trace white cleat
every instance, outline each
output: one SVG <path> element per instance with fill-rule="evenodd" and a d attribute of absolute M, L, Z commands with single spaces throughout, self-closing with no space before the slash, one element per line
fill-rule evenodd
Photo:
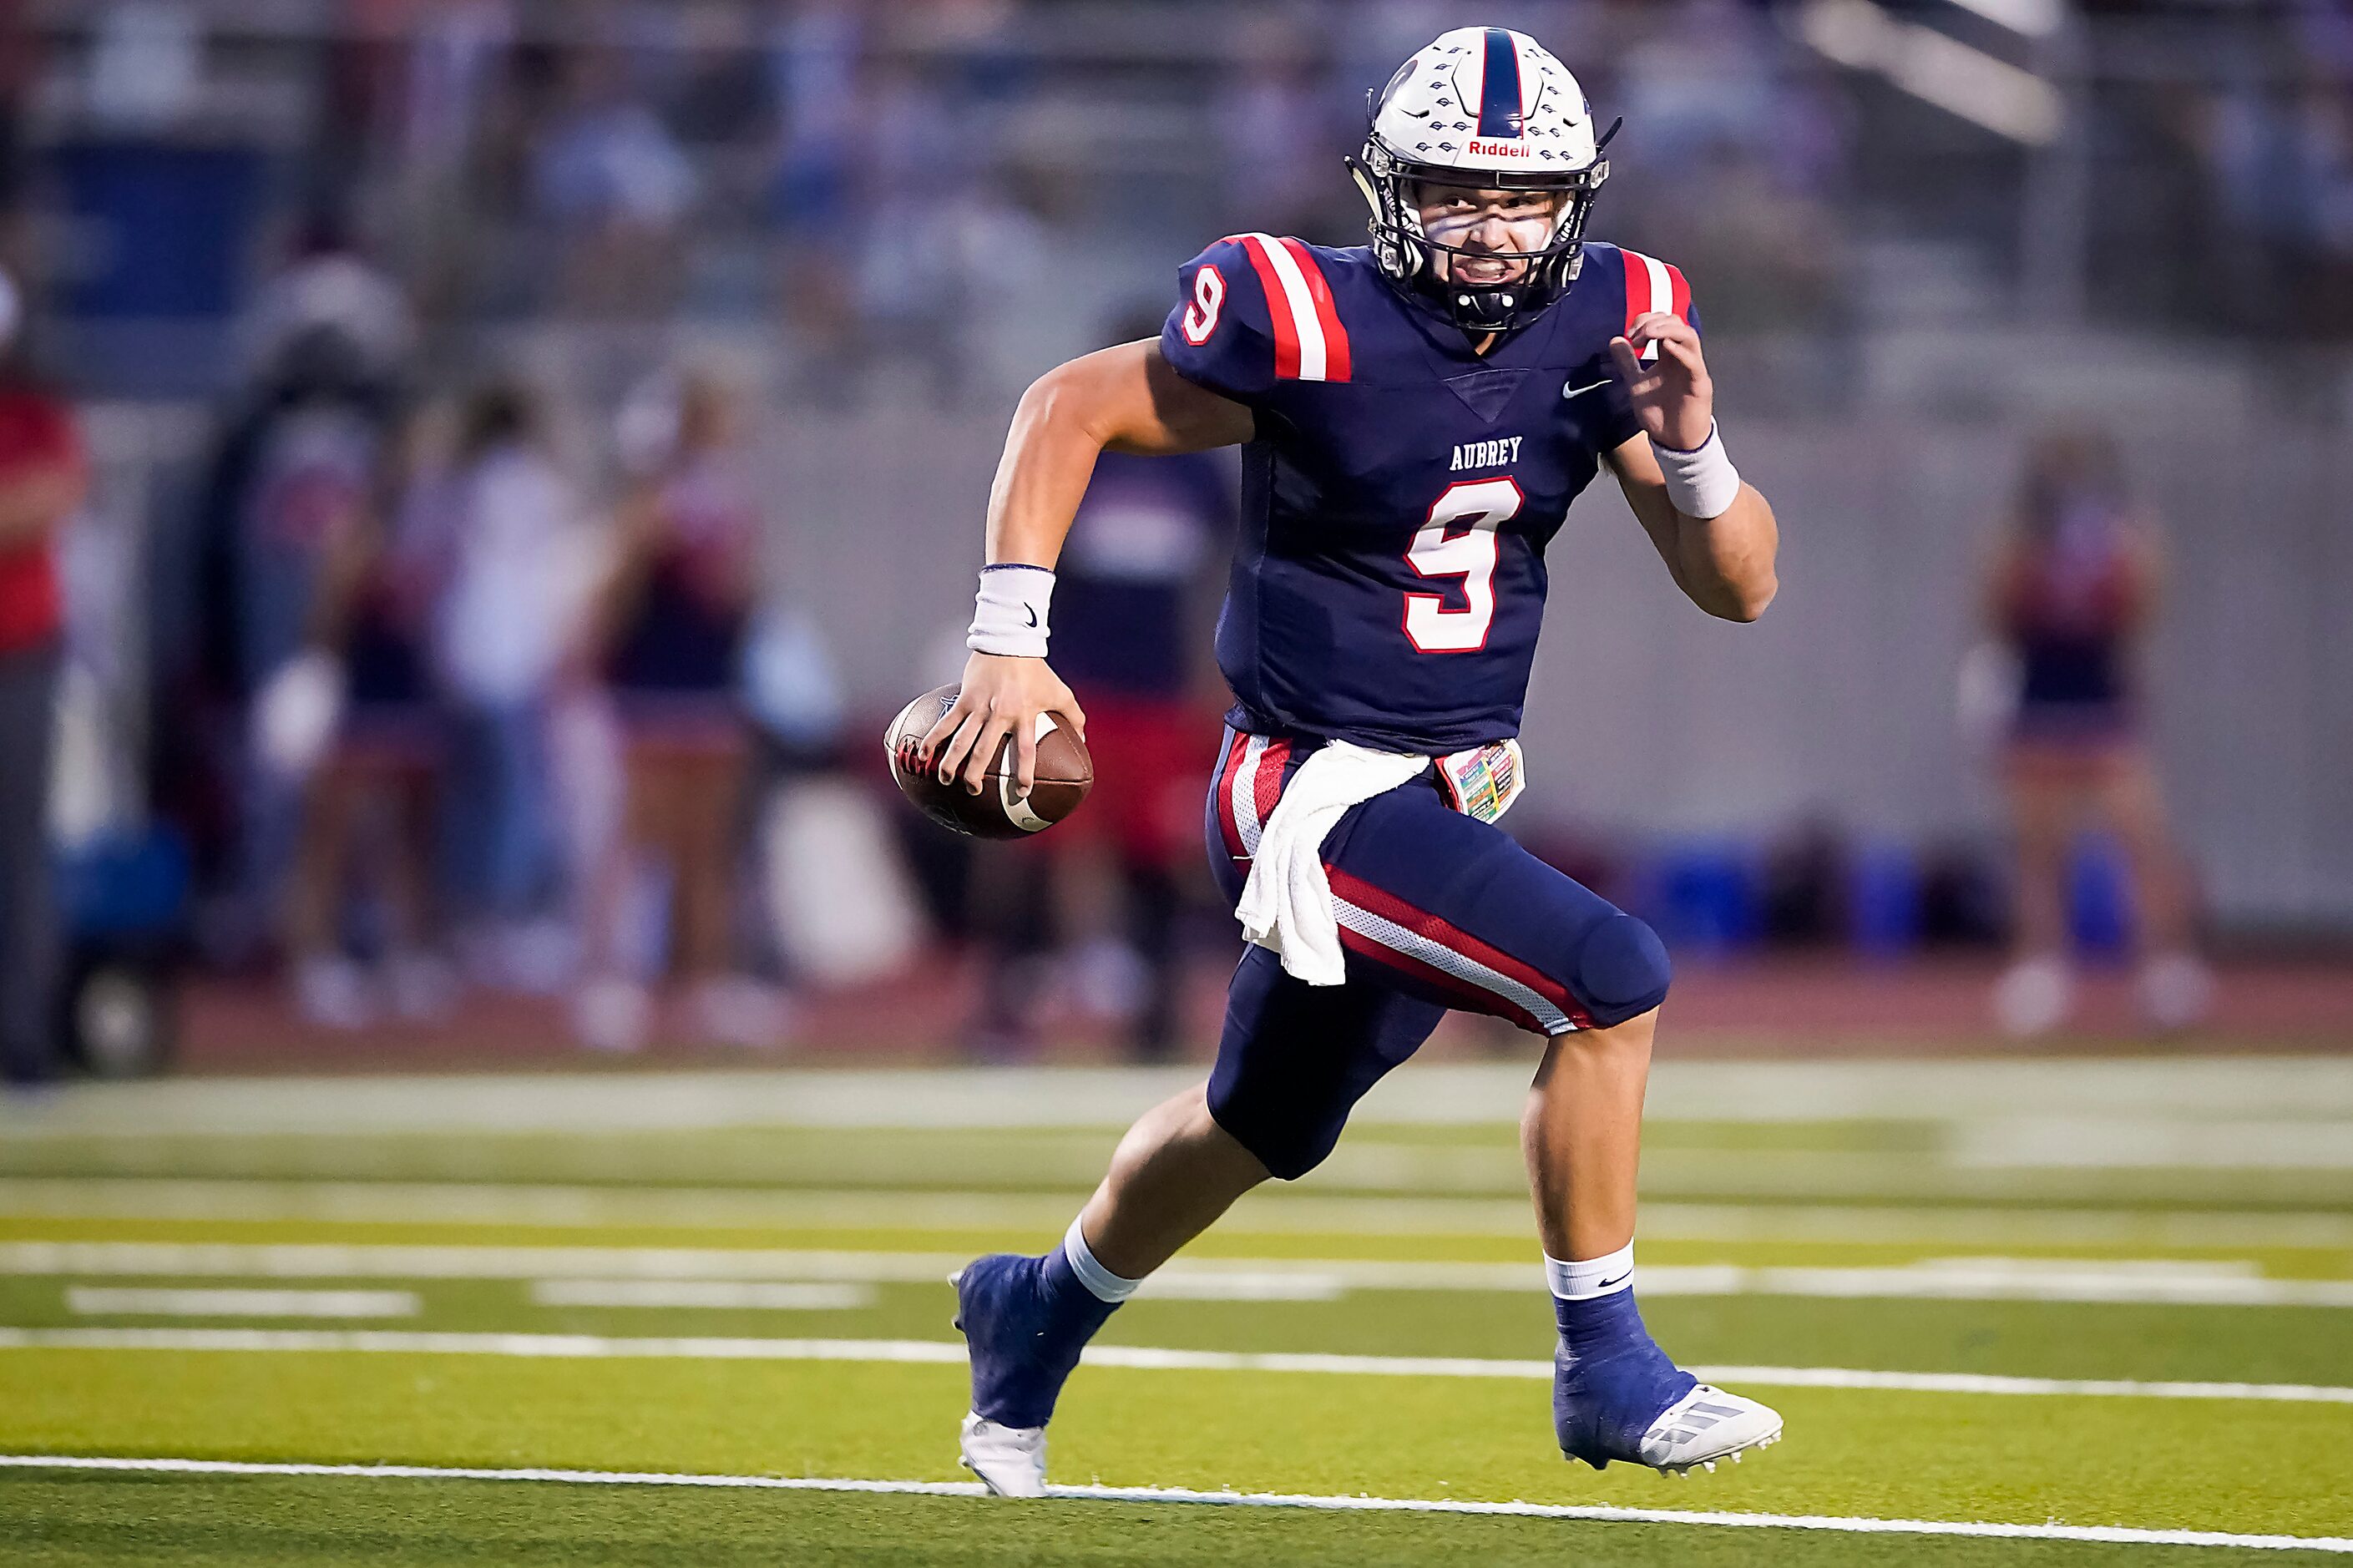
<path fill-rule="evenodd" d="M 1666 1474 L 1682 1477 L 1696 1465 L 1713 1473 L 1719 1459 L 1738 1459 L 1743 1450 L 1772 1445 L 1781 1436 L 1783 1422 L 1780 1414 L 1759 1402 L 1701 1384 L 1661 1415 L 1645 1434 L 1640 1448 L 1641 1461 Z"/>
<path fill-rule="evenodd" d="M 1045 1496 L 1046 1436 L 1043 1427 L 1017 1428 L 1006 1426 L 969 1413 L 962 1420 L 960 1430 L 961 1465 L 973 1471 L 993 1495 L 1010 1498 L 1041 1498 Z"/>

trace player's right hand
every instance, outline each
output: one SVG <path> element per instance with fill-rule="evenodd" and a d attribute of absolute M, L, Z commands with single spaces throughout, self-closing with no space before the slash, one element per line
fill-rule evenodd
<path fill-rule="evenodd" d="M 1045 658 L 974 653 L 968 658 L 957 700 L 923 739 L 919 761 L 945 784 L 961 775 L 969 794 L 981 794 L 988 766 L 1006 734 L 1014 736 L 1015 794 L 1025 800 L 1034 785 L 1039 714 L 1050 712 L 1067 721 L 1083 742 L 1086 719 L 1070 688 L 1050 668 Z"/>

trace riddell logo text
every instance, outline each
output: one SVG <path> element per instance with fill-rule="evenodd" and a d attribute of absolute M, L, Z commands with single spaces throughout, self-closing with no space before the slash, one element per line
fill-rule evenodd
<path fill-rule="evenodd" d="M 1468 143 L 1468 150 L 1472 154 L 1502 157 L 1528 157 L 1532 155 L 1530 149 L 1525 144 L 1497 141 L 1481 141 L 1474 138 Z"/>

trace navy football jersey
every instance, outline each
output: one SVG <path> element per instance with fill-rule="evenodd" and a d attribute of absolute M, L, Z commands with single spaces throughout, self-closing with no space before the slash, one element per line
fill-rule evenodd
<path fill-rule="evenodd" d="M 1482 357 L 1461 330 L 1398 293 L 1363 247 L 1337 249 L 1253 233 L 1224 239 L 1181 268 L 1182 298 L 1164 327 L 1160 348 L 1177 374 L 1255 412 L 1256 435 L 1245 449 L 1240 536 L 1217 640 L 1219 665 L 1237 699 L 1236 727 L 1345 739 L 1375 748 L 1439 753 L 1516 735 L 1547 590 L 1544 550 L 1606 454 L 1640 430 L 1611 363 L 1608 344 L 1642 312 L 1667 309 L 1697 324 L 1679 270 L 1608 244 L 1587 243 L 1580 275 L 1566 297 Z"/>

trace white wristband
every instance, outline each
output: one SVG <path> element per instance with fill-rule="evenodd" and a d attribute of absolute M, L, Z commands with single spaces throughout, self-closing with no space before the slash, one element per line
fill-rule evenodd
<path fill-rule="evenodd" d="M 1670 500 L 1680 513 L 1704 521 L 1720 516 L 1736 501 L 1742 480 L 1729 458 L 1713 419 L 1707 437 L 1695 450 L 1684 451 L 1653 442 L 1653 450 L 1660 463 Z"/>
<path fill-rule="evenodd" d="M 967 634 L 966 646 L 972 650 L 994 655 L 1046 658 L 1049 637 L 1048 614 L 1055 578 L 1051 570 L 1022 563 L 985 565 L 979 574 L 976 613 Z"/>

